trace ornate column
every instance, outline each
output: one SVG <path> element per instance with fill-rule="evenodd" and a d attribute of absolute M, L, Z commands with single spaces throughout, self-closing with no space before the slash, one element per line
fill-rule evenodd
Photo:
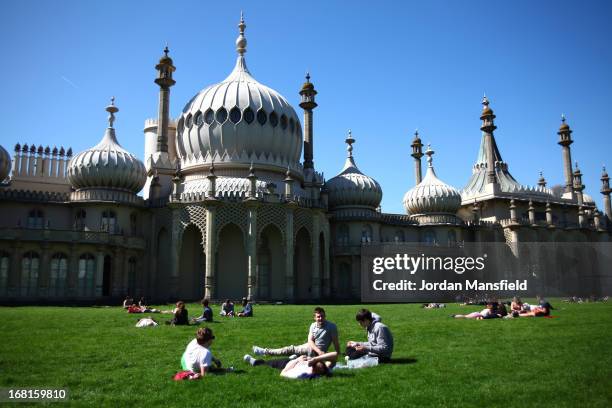
<path fill-rule="evenodd" d="M 8 289 L 7 294 L 9 298 L 16 297 L 20 296 L 20 290 L 21 282 L 20 284 L 21 268 L 21 259 L 23 252 L 23 247 L 20 241 L 17 240 L 13 242 L 12 249 L 11 260 L 8 281 Z"/>
<path fill-rule="evenodd" d="M 40 297 L 47 297 L 48 293 L 50 277 L 50 262 L 49 243 L 44 241 L 41 245 L 41 261 L 40 268 L 39 285 L 38 292 Z"/>
<path fill-rule="evenodd" d="M 323 285 L 323 296 L 328 299 L 331 295 L 331 288 L 330 267 L 330 263 L 331 263 L 329 251 L 330 246 L 330 242 L 327 241 L 328 237 L 332 237 L 329 228 L 329 224 L 327 221 L 324 228 L 326 233 L 324 235 L 325 239 L 324 252 L 324 258 Z"/>
<path fill-rule="evenodd" d="M 247 199 L 246 204 L 248 208 L 248 224 L 247 239 L 248 271 L 247 294 L 247 298 L 253 301 L 258 293 L 258 284 L 259 276 L 258 277 L 257 259 L 257 209 L 259 205 L 258 201 L 254 199 Z"/>
<path fill-rule="evenodd" d="M 313 217 L 313 233 L 311 251 L 312 249 L 312 273 L 311 286 L 312 290 L 311 294 L 313 299 L 319 299 L 321 295 L 320 294 L 320 286 L 321 282 L 320 273 L 320 237 L 319 239 L 320 231 L 320 223 L 319 214 L 315 213 Z"/>
<path fill-rule="evenodd" d="M 67 283 L 68 281 L 67 289 L 67 293 L 66 293 L 68 297 L 76 297 L 78 294 L 78 259 L 77 246 L 76 241 L 70 244 L 68 264 Z"/>
<path fill-rule="evenodd" d="M 121 284 L 124 280 L 123 277 L 127 275 L 126 270 L 128 269 L 124 269 L 124 264 L 125 250 L 122 248 L 115 248 L 113 251 L 113 257 L 112 261 L 113 263 L 111 285 L 110 296 L 120 296 L 123 294 L 125 287 Z"/>
<path fill-rule="evenodd" d="M 552 209 L 549 201 L 546 204 L 546 222 L 548 226 L 548 228 L 554 228 L 552 213 Z"/>
<path fill-rule="evenodd" d="M 572 131 L 566 123 L 566 119 L 564 115 L 561 116 L 562 123 L 557 133 L 560 138 L 558 144 L 562 146 L 563 160 L 564 169 L 565 185 L 565 193 L 574 193 L 572 178 L 573 173 L 572 168 L 570 145 L 573 143 L 571 136 Z"/>
<path fill-rule="evenodd" d="M 103 277 L 104 265 L 104 247 L 99 247 L 96 256 L 96 272 L 94 281 L 95 283 L 95 288 L 94 297 L 98 297 L 102 296 Z"/>
<path fill-rule="evenodd" d="M 532 226 L 536 224 L 535 215 L 535 208 L 531 199 L 529 202 L 528 212 L 529 222 Z"/>
<path fill-rule="evenodd" d="M 216 200 L 209 198 L 206 202 L 207 205 L 206 210 L 206 239 L 205 246 L 206 260 L 205 283 L 204 292 L 206 297 L 204 298 L 213 299 L 215 294 L 215 276 L 216 262 L 215 245 L 214 245 L 216 238 L 215 233 L 216 213 L 218 209 L 216 205 Z"/>
<path fill-rule="evenodd" d="M 314 85 L 310 81 L 310 76 L 308 72 L 306 75 L 306 81 L 299 93 L 301 97 L 301 101 L 299 105 L 304 111 L 304 169 L 314 169 L 313 156 L 313 110 L 318 106 L 315 100 L 315 96 L 318 92 L 314 89 Z"/>
<path fill-rule="evenodd" d="M 601 193 L 604 197 L 603 198 L 603 202 L 604 212 L 607 219 L 607 223 L 609 226 L 612 221 L 612 208 L 610 196 L 612 191 L 610 187 L 609 181 L 609 177 L 604 166 L 602 173 L 601 179 L 602 183 Z"/>
<path fill-rule="evenodd" d="M 485 146 L 487 158 L 487 184 L 497 184 L 497 180 L 495 170 L 495 158 L 493 144 L 493 131 L 497 128 L 494 123 L 495 116 L 492 109 L 489 106 L 489 101 L 485 95 L 482 102 L 483 108 L 480 119 L 482 120 L 481 130 L 485 136 Z"/>
<path fill-rule="evenodd" d="M 415 130 L 414 138 L 411 145 L 413 152 L 411 155 L 414 159 L 415 171 L 415 185 L 418 185 L 422 180 L 422 174 L 421 159 L 423 155 L 422 150 L 423 145 L 419 136 L 418 130 Z"/>
<path fill-rule="evenodd" d="M 291 302 L 294 298 L 294 229 L 293 220 L 294 210 L 296 206 L 294 202 L 289 202 L 286 207 L 286 224 L 285 237 L 286 241 L 285 244 L 286 248 L 285 259 L 286 293 L 286 299 Z"/>

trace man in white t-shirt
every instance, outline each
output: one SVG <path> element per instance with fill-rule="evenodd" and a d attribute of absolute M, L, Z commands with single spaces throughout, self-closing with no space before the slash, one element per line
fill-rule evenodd
<path fill-rule="evenodd" d="M 210 328 L 199 328 L 196 333 L 196 338 L 191 341 L 187 346 L 181 358 L 181 363 L 183 370 L 187 370 L 196 373 L 197 378 L 204 376 L 213 369 L 213 362 L 217 367 L 221 367 L 221 362 L 217 359 L 215 359 L 209 349 L 215 337 Z"/>
<path fill-rule="evenodd" d="M 269 355 L 273 356 L 292 355 L 297 355 L 318 356 L 326 353 L 333 342 L 336 353 L 340 351 L 339 345 L 337 328 L 335 324 L 326 320 L 326 315 L 324 309 L 320 307 L 315 307 L 313 315 L 314 321 L 310 326 L 308 333 L 307 342 L 298 346 L 292 345 L 275 349 L 252 346 L 253 353 L 257 355 Z"/>

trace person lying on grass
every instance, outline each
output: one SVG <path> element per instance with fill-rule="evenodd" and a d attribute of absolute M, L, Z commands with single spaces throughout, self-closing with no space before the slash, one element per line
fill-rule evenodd
<path fill-rule="evenodd" d="M 459 314 L 452 315 L 452 317 L 456 318 L 471 319 L 475 319 L 479 320 L 484 319 L 493 314 L 494 310 L 494 305 L 491 301 L 490 303 L 488 303 L 486 308 L 479 312 L 473 312 L 465 315 Z"/>
<path fill-rule="evenodd" d="M 261 359 L 256 359 L 248 354 L 244 356 L 244 361 L 253 366 L 266 365 L 273 368 L 281 370 L 280 376 L 292 379 L 308 379 L 317 378 L 321 376 L 331 376 L 331 371 L 337 360 L 338 352 L 330 352 L 312 358 L 304 356 L 300 356 L 292 360 L 288 358 L 278 359 L 265 361 Z"/>
<path fill-rule="evenodd" d="M 335 324 L 326 320 L 325 310 L 320 307 L 316 307 L 313 314 L 314 322 L 310 325 L 308 333 L 307 342 L 298 346 L 292 345 L 276 349 L 264 348 L 254 345 L 252 348 L 253 353 L 257 355 L 270 355 L 274 356 L 287 355 L 302 355 L 315 356 L 325 354 L 332 343 L 333 343 L 336 352 L 339 352 L 338 330 Z"/>
<path fill-rule="evenodd" d="M 187 346 L 181 358 L 181 365 L 183 370 L 190 371 L 194 373 L 191 379 L 204 377 L 208 372 L 225 371 L 222 367 L 222 362 L 214 357 L 209 349 L 215 338 L 211 329 L 206 328 L 199 328 L 196 332 L 196 337 Z"/>
<path fill-rule="evenodd" d="M 542 305 L 537 306 L 528 311 L 524 311 L 520 312 L 516 315 L 513 317 L 540 317 L 549 316 L 551 307 L 550 303 L 547 302 Z"/>
<path fill-rule="evenodd" d="M 366 355 L 377 357 L 380 363 L 390 362 L 393 349 L 394 343 L 392 334 L 388 327 L 379 320 L 374 318 L 372 312 L 366 309 L 360 309 L 356 315 L 356 319 L 359 324 L 367 333 L 368 342 L 363 342 L 347 341 L 346 353 L 350 360 L 356 359 Z"/>

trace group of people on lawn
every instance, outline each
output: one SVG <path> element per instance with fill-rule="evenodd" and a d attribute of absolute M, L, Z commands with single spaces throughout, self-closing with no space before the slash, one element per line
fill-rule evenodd
<path fill-rule="evenodd" d="M 244 355 L 244 361 L 253 366 L 268 366 L 281 370 L 280 376 L 296 379 L 304 379 L 330 375 L 332 369 L 336 363 L 340 350 L 338 331 L 335 324 L 327 320 L 324 308 L 316 307 L 313 314 L 314 322 L 310 325 L 306 343 L 299 345 L 291 345 L 279 348 L 265 348 L 254 345 L 251 352 L 258 356 L 286 356 L 285 358 L 266 360 L 254 357 L 248 354 Z M 362 358 L 377 358 L 380 363 L 390 362 L 393 350 L 393 337 L 388 327 L 382 323 L 380 317 L 366 309 L 360 309 L 356 315 L 356 319 L 360 326 L 367 331 L 367 342 L 347 341 L 345 352 L 348 360 L 354 360 Z M 188 373 L 190 379 L 200 378 L 211 372 L 222 370 L 221 362 L 213 357 L 210 348 L 215 338 L 211 329 L 206 327 L 198 329 L 196 333 L 196 338 L 189 343 L 181 359 L 182 368 Z M 332 344 L 335 351 L 328 351 Z"/>
<path fill-rule="evenodd" d="M 487 303 L 485 309 L 467 314 L 457 314 L 450 316 L 455 318 L 472 319 L 482 320 L 483 319 L 501 318 L 536 317 L 543 317 L 550 316 L 550 312 L 553 308 L 551 304 L 543 298 L 538 296 L 538 305 L 531 305 L 527 303 L 523 303 L 520 298 L 515 296 L 509 305 L 510 310 L 508 310 L 503 302 L 497 301 L 491 301 Z"/>

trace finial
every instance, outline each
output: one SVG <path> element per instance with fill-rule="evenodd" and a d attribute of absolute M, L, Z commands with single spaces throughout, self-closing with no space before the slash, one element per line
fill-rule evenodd
<path fill-rule="evenodd" d="M 250 165 L 249 172 L 249 177 L 255 177 L 255 171 L 253 163 L 253 161 L 252 160 Z"/>
<path fill-rule="evenodd" d="M 433 161 L 432 157 L 435 152 L 431 149 L 431 145 L 429 142 L 427 145 L 427 149 L 425 153 L 427 156 L 428 167 L 432 168 L 433 166 L 432 161 L 433 163 Z"/>
<path fill-rule="evenodd" d="M 307 72 L 306 70 L 306 73 L 305 78 L 307 83 L 310 83 L 310 79 L 311 77 L 308 70 Z"/>
<path fill-rule="evenodd" d="M 247 40 L 246 39 L 244 35 L 244 33 L 246 26 L 244 19 L 244 16 L 242 10 L 241 13 L 240 22 L 238 25 L 240 32 L 239 31 L 239 36 L 236 41 L 236 49 L 240 56 L 243 56 L 246 51 Z"/>
<path fill-rule="evenodd" d="M 602 165 L 602 173 L 605 174 L 606 172 L 606 166 L 604 165 Z"/>
<path fill-rule="evenodd" d="M 415 138 L 417 138 L 419 137 L 419 133 L 418 129 L 419 128 L 415 129 L 415 134 L 414 132 Z"/>
<path fill-rule="evenodd" d="M 566 118 L 564 113 L 561 114 L 561 119 L 562 123 L 565 123 L 566 122 Z"/>
<path fill-rule="evenodd" d="M 349 128 L 347 138 L 346 137 L 345 142 L 348 146 L 347 149 L 349 159 L 350 158 L 352 158 L 352 153 L 353 149 L 352 145 L 355 141 L 355 140 L 352 136 L 352 132 Z"/>
<path fill-rule="evenodd" d="M 579 170 L 578 162 L 576 160 L 575 165 L 576 170 Z"/>
<path fill-rule="evenodd" d="M 482 100 L 482 106 L 483 104 L 486 108 L 489 104 L 489 101 L 485 93 Z"/>
<path fill-rule="evenodd" d="M 167 41 L 165 47 L 163 51 L 165 55 L 165 57 L 168 57 L 169 49 Z"/>
<path fill-rule="evenodd" d="M 113 128 L 113 124 L 115 120 L 115 118 L 114 114 L 120 110 L 114 105 L 115 97 L 113 97 L 115 96 L 111 97 L 111 101 L 110 105 L 107 106 L 105 110 L 110 113 L 109 114 L 108 119 L 110 129 L 111 128 Z"/>

